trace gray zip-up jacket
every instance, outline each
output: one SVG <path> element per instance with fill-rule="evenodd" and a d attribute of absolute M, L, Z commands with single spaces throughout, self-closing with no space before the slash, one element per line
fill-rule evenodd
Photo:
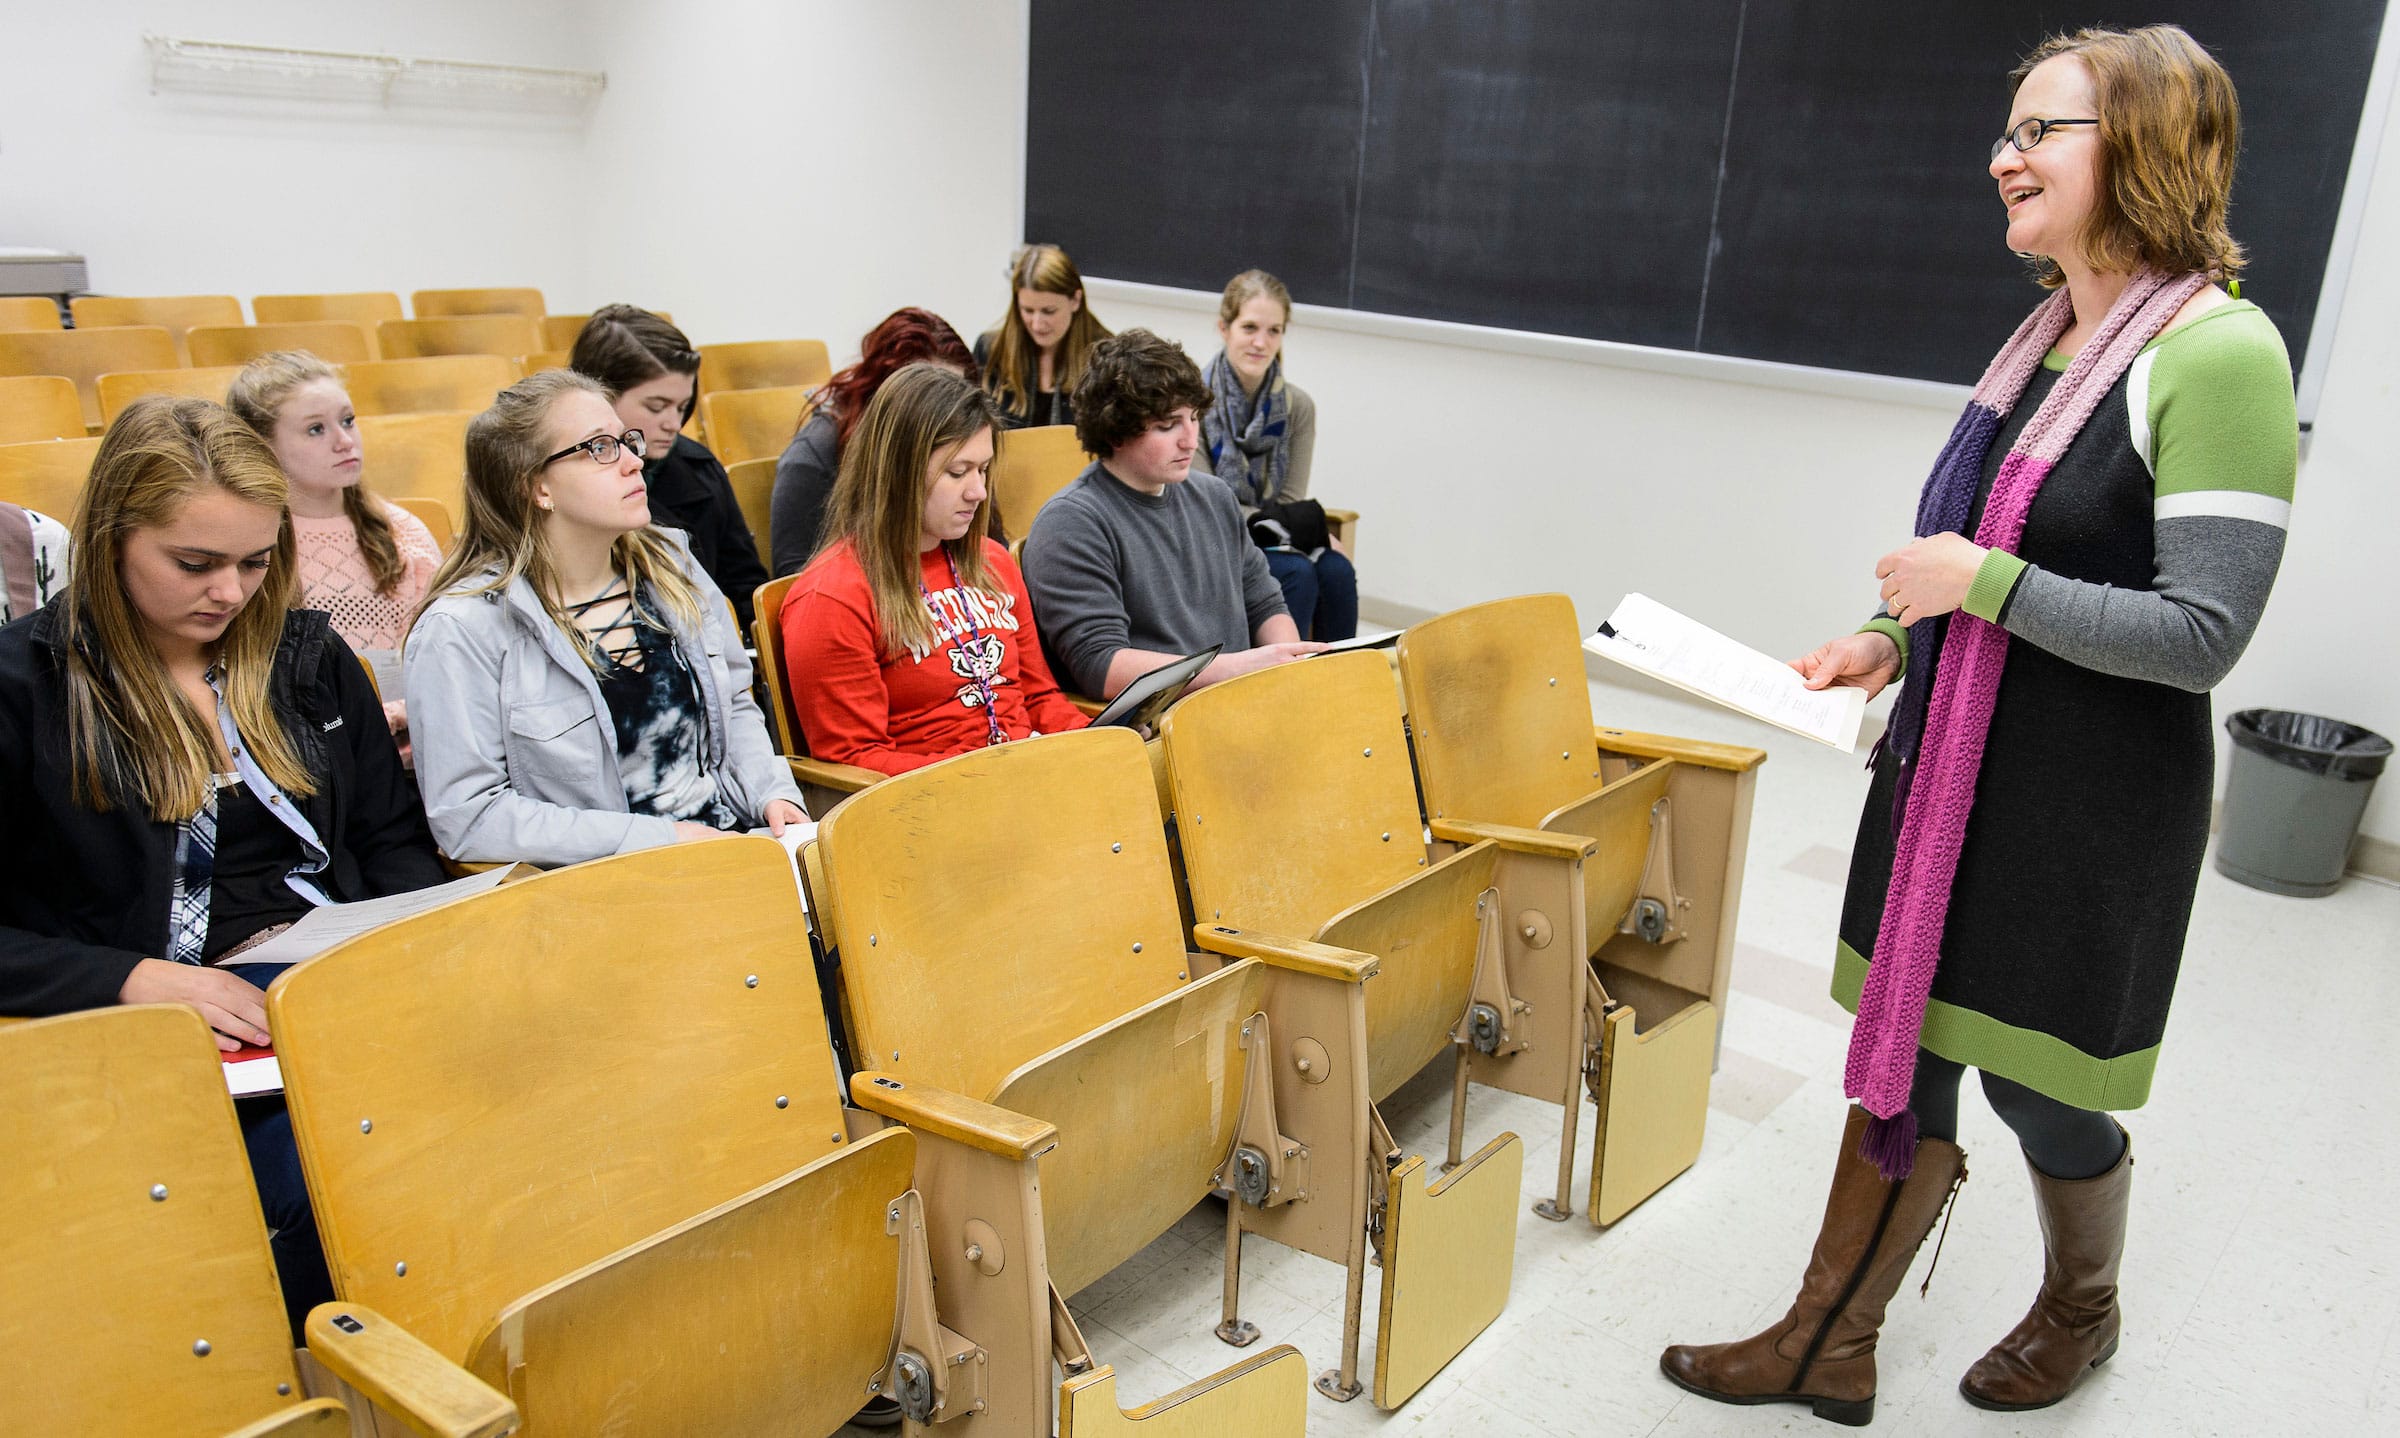
<path fill-rule="evenodd" d="M 616 753 L 615 730 L 592 670 L 542 607 L 529 582 L 522 578 L 487 594 L 448 593 L 429 604 L 406 641 L 403 667 L 417 777 L 435 840 L 452 860 L 562 865 L 674 842 L 672 821 L 629 813 Z M 773 799 L 803 802 L 752 695 L 752 670 L 723 597 L 672 530 L 703 618 L 696 634 L 666 615 L 696 681 L 708 728 L 704 757 L 726 800 L 754 827 Z"/>

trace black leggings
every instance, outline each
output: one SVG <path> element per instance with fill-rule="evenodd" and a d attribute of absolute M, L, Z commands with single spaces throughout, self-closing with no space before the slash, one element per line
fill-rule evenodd
<path fill-rule="evenodd" d="M 1997 1074 L 1981 1070 L 1982 1088 L 1991 1107 L 2015 1133 L 2030 1162 L 2043 1173 L 2063 1181 L 2094 1177 L 2114 1167 L 2126 1148 L 2123 1130 L 2107 1113 L 2071 1106 Z M 1956 1142 L 1959 1099 L 1965 1066 L 1919 1048 L 1910 1101 L 1921 1135 Z"/>

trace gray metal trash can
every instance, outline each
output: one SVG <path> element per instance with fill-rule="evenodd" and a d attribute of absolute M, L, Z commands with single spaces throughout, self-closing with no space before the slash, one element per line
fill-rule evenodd
<path fill-rule="evenodd" d="M 2362 727 L 2318 716 L 2268 709 L 2248 709 L 2231 715 L 2225 723 L 2234 746 L 2214 863 L 2219 872 L 2251 887 L 2289 896 L 2321 897 L 2337 889 L 2369 797 L 2394 748 L 2389 740 Z"/>

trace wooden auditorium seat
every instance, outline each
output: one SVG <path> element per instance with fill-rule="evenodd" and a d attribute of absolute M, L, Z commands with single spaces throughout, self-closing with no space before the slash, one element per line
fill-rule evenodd
<path fill-rule="evenodd" d="M 309 1319 L 307 1348 L 295 1353 L 243 1138 L 208 1026 L 190 1006 L 146 1004 L 92 1010 L 0 1028 L 0 1149 L 9 1159 L 0 1170 L 0 1344 L 11 1374 L 0 1430 L 13 1434 L 227 1435 L 236 1438 L 344 1438 L 353 1431 L 334 1373 L 419 1433 L 494 1438 L 516 1428 L 517 1410 L 503 1394 L 427 1348 L 384 1316 L 357 1304 L 322 1304 Z"/>
<path fill-rule="evenodd" d="M 0 295 L 0 332 L 26 331 L 58 331 L 64 327 L 57 304 L 46 296 Z"/>
<path fill-rule="evenodd" d="M 240 369 L 239 365 L 202 368 L 184 367 L 143 371 L 103 373 L 96 381 L 104 427 L 136 399 L 154 394 L 206 399 L 221 403 Z"/>
<path fill-rule="evenodd" d="M 83 490 L 100 443 L 98 436 L 0 445 L 0 500 L 39 511 L 72 528 Z"/>
<path fill-rule="evenodd" d="M 988 481 L 997 524 L 1014 540 L 1021 540 L 1029 531 L 1038 510 L 1073 481 L 1093 460 L 1081 448 L 1072 425 L 1049 425 L 1009 430 L 999 437 Z"/>
<path fill-rule="evenodd" d="M 697 390 L 704 396 L 722 390 L 785 387 L 813 387 L 823 384 L 832 374 L 827 344 L 816 338 L 703 345 L 699 346 L 701 364 Z"/>
<path fill-rule="evenodd" d="M 446 557 L 453 547 L 457 536 L 457 526 L 448 506 L 436 499 L 411 496 L 386 496 L 395 505 L 425 524 L 437 546 Z"/>
<path fill-rule="evenodd" d="M 457 355 L 428 358 L 390 359 L 349 366 L 345 383 L 356 412 L 361 416 L 463 410 L 476 413 L 490 406 L 497 393 L 522 377 L 514 360 L 494 355 Z"/>
<path fill-rule="evenodd" d="M 62 376 L 46 375 L 0 376 L 0 445 L 83 437 L 87 434 L 81 401 L 73 381 Z"/>
<path fill-rule="evenodd" d="M 385 360 L 442 356 L 487 355 L 512 358 L 542 350 L 534 321 L 520 314 L 473 314 L 384 321 L 377 328 L 378 346 Z"/>
<path fill-rule="evenodd" d="M 858 1074 L 843 1104 L 788 855 L 768 839 L 737 838 L 644 850 L 525 878 L 370 932 L 284 974 L 267 998 L 294 1126 L 334 1281 L 344 1303 L 368 1303 L 516 1401 L 529 1434 L 830 1434 L 875 1393 L 893 1393 L 915 1424 L 953 1420 L 944 1433 L 1030 1435 L 1051 1433 L 1053 1336 L 1036 1162 L 1059 1138 L 1053 1126 L 889 1074 Z"/>
<path fill-rule="evenodd" d="M 785 757 L 795 782 L 802 787 L 805 806 L 812 815 L 822 815 L 843 798 L 886 777 L 876 770 L 810 758 L 789 691 L 780 614 L 796 575 L 774 578 L 754 591 L 753 634 L 759 680 L 769 698 L 769 716 L 779 753 Z"/>
<path fill-rule="evenodd" d="M 466 429 L 475 416 L 473 411 L 456 410 L 383 415 L 360 414 L 356 424 L 365 455 L 361 473 L 375 492 L 391 499 L 425 499 L 438 502 L 452 519 L 463 522 L 466 512 L 464 496 Z"/>
<path fill-rule="evenodd" d="M 1720 1015 L 1726 1001 L 1757 768 L 1767 756 L 1757 749 L 1594 727 L 1574 606 L 1566 596 L 1553 594 L 1492 601 L 1428 620 L 1403 632 L 1397 650 L 1428 821 L 1436 838 L 1463 839 L 1489 824 L 1528 827 L 1594 842 L 1599 858 L 1585 861 L 1581 905 L 1545 906 L 1549 926 L 1532 938 L 1510 926 L 1508 971 L 1519 995 L 1581 982 L 1588 1002 L 1530 1016 L 1527 1032 L 1540 1040 L 1531 1053 L 1471 1056 L 1476 1080 L 1553 1101 L 1583 1081 L 1598 1104 L 1589 1213 L 1595 1225 L 1611 1223 L 1692 1164 L 1701 1146 Z M 1561 1151 L 1561 1206 L 1575 1147 L 1572 1104 Z M 1573 927 L 1582 942 L 1559 941 Z"/>
<path fill-rule="evenodd" d="M 781 456 L 814 407 L 812 392 L 807 386 L 793 385 L 751 389 L 723 390 L 703 394 L 696 407 L 709 449 L 727 466 L 753 459 L 775 460 Z"/>
<path fill-rule="evenodd" d="M 549 369 L 570 367 L 571 350 L 562 348 L 537 351 L 516 357 L 521 372 L 528 376 Z"/>
<path fill-rule="evenodd" d="M 347 321 L 306 321 L 286 323 L 263 323 L 246 326 L 198 326 L 187 332 L 186 344 L 194 366 L 240 366 L 261 355 L 281 351 L 306 351 L 332 364 L 345 365 L 373 360 L 379 355 L 365 328 Z"/>
<path fill-rule="evenodd" d="M 102 423 L 96 380 L 102 373 L 164 370 L 181 364 L 174 339 L 164 327 L 144 325 L 110 328 L 82 328 L 61 331 L 0 332 L 0 376 L 56 375 L 68 378 L 76 384 L 87 427 L 96 432 Z"/>
<path fill-rule="evenodd" d="M 414 291 L 410 300 L 413 314 L 419 318 L 512 314 L 539 321 L 547 312 L 544 297 L 538 288 L 497 288 L 435 289 Z"/>
<path fill-rule="evenodd" d="M 1055 1124 L 1061 1139 L 1040 1173 L 1052 1279 L 1062 1301 L 1140 1251 L 1214 1190 L 1231 1191 L 1222 1339 L 1239 1347 L 1259 1336 L 1239 1315 L 1240 1235 L 1252 1231 L 1346 1267 L 1344 1354 L 1316 1386 L 1339 1399 L 1356 1394 L 1356 1342 L 1369 1248 L 1398 1263 L 1402 1206 L 1380 1202 L 1391 1183 L 1387 1147 L 1371 1138 L 1366 1018 L 1377 959 L 1350 950 L 1219 926 L 1183 926 L 1150 759 L 1134 732 L 1113 728 L 1055 735 L 984 749 L 878 782 L 829 812 L 815 840 L 816 911 L 846 1002 L 853 1051 L 904 1080 L 933 1082 Z M 1386 1303 L 1480 1308 L 1491 1282 L 1506 1292 L 1517 1172 L 1513 1139 L 1453 1182 L 1451 1207 L 1497 1212 L 1499 1248 L 1446 1231 L 1436 1243 L 1471 1253 L 1472 1279 L 1402 1289 L 1387 1266 Z M 1496 1211 L 1477 1199 L 1487 1182 L 1502 1187 Z"/>
<path fill-rule="evenodd" d="M 255 321 L 261 325 L 321 321 L 339 321 L 359 325 L 372 343 L 377 327 L 385 320 L 404 318 L 400 297 L 395 292 L 355 292 L 345 293 L 261 295 L 252 297 L 252 310 Z"/>
<path fill-rule="evenodd" d="M 564 352 L 570 351 L 590 318 L 589 314 L 545 314 L 538 319 L 544 349 Z M 671 324 L 673 318 L 667 311 L 653 310 L 654 314 Z"/>
<path fill-rule="evenodd" d="M 193 327 L 242 325 L 243 319 L 240 300 L 232 295 L 145 296 L 86 296 L 72 297 L 69 310 L 78 329 L 135 326 L 159 326 L 171 333 L 177 352 L 177 363 L 192 364 L 185 346 L 185 333 Z"/>
<path fill-rule="evenodd" d="M 741 514 L 751 533 L 756 551 L 762 565 L 771 567 L 769 536 L 772 497 L 777 460 L 773 457 L 727 462 L 728 479 Z"/>

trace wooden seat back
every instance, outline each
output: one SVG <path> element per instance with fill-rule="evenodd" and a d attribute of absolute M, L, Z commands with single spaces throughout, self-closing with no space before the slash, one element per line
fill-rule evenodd
<path fill-rule="evenodd" d="M 0 332 L 27 331 L 58 331 L 64 328 L 58 307 L 54 301 L 45 296 L 0 295 Z"/>
<path fill-rule="evenodd" d="M 96 384 L 104 427 L 135 400 L 153 394 L 205 399 L 222 403 L 240 366 L 218 366 L 205 368 L 179 367 L 159 370 L 105 373 L 97 377 Z"/>
<path fill-rule="evenodd" d="M 1563 594 L 1539 594 L 1475 604 L 1419 623 L 1405 630 L 1396 649 L 1428 815 L 1539 828 L 1546 815 L 1600 787 L 1601 777 L 1577 621 L 1571 600 Z"/>
<path fill-rule="evenodd" d="M 545 299 L 539 288 L 494 288 L 432 289 L 415 291 L 411 296 L 412 313 L 420 318 L 466 316 L 515 315 L 537 320 L 547 314 Z"/>
<path fill-rule="evenodd" d="M 240 366 L 261 355 L 285 350 L 304 351 L 337 366 L 375 360 L 378 353 L 365 328 L 347 321 L 310 321 L 292 323 L 196 327 L 186 333 L 186 341 L 192 364 L 199 366 Z"/>
<path fill-rule="evenodd" d="M 490 405 L 497 393 L 522 377 L 513 360 L 495 355 L 460 355 L 429 358 L 393 359 L 350 366 L 344 379 L 356 413 L 362 416 L 443 411 L 479 412 Z"/>
<path fill-rule="evenodd" d="M 652 849 L 552 871 L 374 930 L 290 971 L 271 988 L 268 1006 L 322 1237 L 339 1292 L 376 1308 L 448 1356 L 466 1357 L 507 1305 L 843 1147 L 846 1130 L 790 859 L 770 840 L 746 838 Z M 674 1322 L 640 1324 L 665 1356 Z"/>
<path fill-rule="evenodd" d="M 300 1403 L 292 1342 L 244 1143 L 207 1025 L 191 1007 L 159 1005 L 105 1008 L 0 1029 L 0 1154 L 0 1212 L 0 1346 L 11 1374 L 1 1427 L 12 1433 L 225 1434 Z"/>
<path fill-rule="evenodd" d="M 516 357 L 522 374 L 530 375 L 554 368 L 568 368 L 571 351 L 564 349 L 550 349 L 535 352 Z"/>
<path fill-rule="evenodd" d="M 96 382 L 100 374 L 170 369 L 182 362 L 174 339 L 164 327 L 144 325 L 112 328 L 82 328 L 60 331 L 0 332 L 0 375 L 53 375 L 66 377 L 77 386 L 87 427 L 95 431 L 103 424 Z"/>
<path fill-rule="evenodd" d="M 84 487 L 101 440 L 95 436 L 28 443 L 0 445 L 0 500 L 39 511 L 74 529 Z"/>
<path fill-rule="evenodd" d="M 404 313 L 399 296 L 393 292 L 353 292 L 269 295 L 253 296 L 252 315 L 259 325 L 328 321 L 346 322 L 359 326 L 372 341 L 377 325 L 386 320 L 403 318 Z"/>
<path fill-rule="evenodd" d="M 46 375 L 0 376 L 0 445 L 85 437 L 87 432 L 81 403 L 73 381 L 62 376 Z"/>
<path fill-rule="evenodd" d="M 699 345 L 701 360 L 698 389 L 703 396 L 722 390 L 821 385 L 833 375 L 827 344 L 819 339 L 792 339 Z"/>
<path fill-rule="evenodd" d="M 238 326 L 244 322 L 240 300 L 232 295 L 147 296 L 86 296 L 70 299 L 70 312 L 78 329 L 132 326 L 158 326 L 166 329 L 173 338 L 180 363 L 192 363 L 185 342 L 186 331 L 199 326 Z"/>
<path fill-rule="evenodd" d="M 1000 437 L 990 474 L 990 488 L 997 519 L 1011 538 L 1022 539 L 1028 532 L 1040 508 L 1075 479 L 1092 461 L 1079 444 L 1072 425 L 1053 425 L 1010 430 Z"/>
<path fill-rule="evenodd" d="M 456 536 L 456 525 L 447 505 L 432 498 L 400 496 L 391 498 L 391 502 L 425 525 L 438 548 L 447 556 L 453 546 Z"/>
<path fill-rule="evenodd" d="M 542 349 L 534 320 L 518 314 L 464 314 L 381 322 L 377 330 L 379 348 L 385 359 L 420 358 L 450 355 L 490 355 L 512 358 Z"/>
<path fill-rule="evenodd" d="M 772 566 L 769 539 L 772 499 L 777 460 L 772 457 L 728 462 L 727 471 L 730 485 L 762 566 Z"/>
<path fill-rule="evenodd" d="M 577 314 L 565 315 L 549 314 L 539 318 L 538 325 L 543 349 L 547 351 L 567 352 L 571 350 L 589 319 L 589 314 Z"/>
<path fill-rule="evenodd" d="M 787 755 L 807 754 L 791 697 L 785 666 L 781 611 L 786 597 L 797 578 L 796 574 L 773 579 L 754 590 L 753 635 L 760 681 L 770 695 L 770 719 L 779 753 Z"/>
<path fill-rule="evenodd" d="M 390 499 L 419 498 L 438 501 L 451 516 L 462 523 L 466 517 L 464 451 L 466 429 L 476 415 L 466 410 L 359 416 L 357 423 L 364 459 L 362 469 L 375 491 Z"/>
<path fill-rule="evenodd" d="M 817 838 L 835 900 L 832 926 L 860 1060 L 978 1098 L 990 1098 L 1017 1067 L 1178 988 L 1189 969 L 1150 760 L 1134 732 L 1112 728 L 1065 733 L 976 751 L 866 787 L 827 816 Z"/>
<path fill-rule="evenodd" d="M 774 460 L 780 457 L 814 408 L 811 388 L 801 385 L 784 385 L 762 388 L 713 391 L 702 395 L 697 408 L 708 447 L 727 466 L 754 459 Z"/>

